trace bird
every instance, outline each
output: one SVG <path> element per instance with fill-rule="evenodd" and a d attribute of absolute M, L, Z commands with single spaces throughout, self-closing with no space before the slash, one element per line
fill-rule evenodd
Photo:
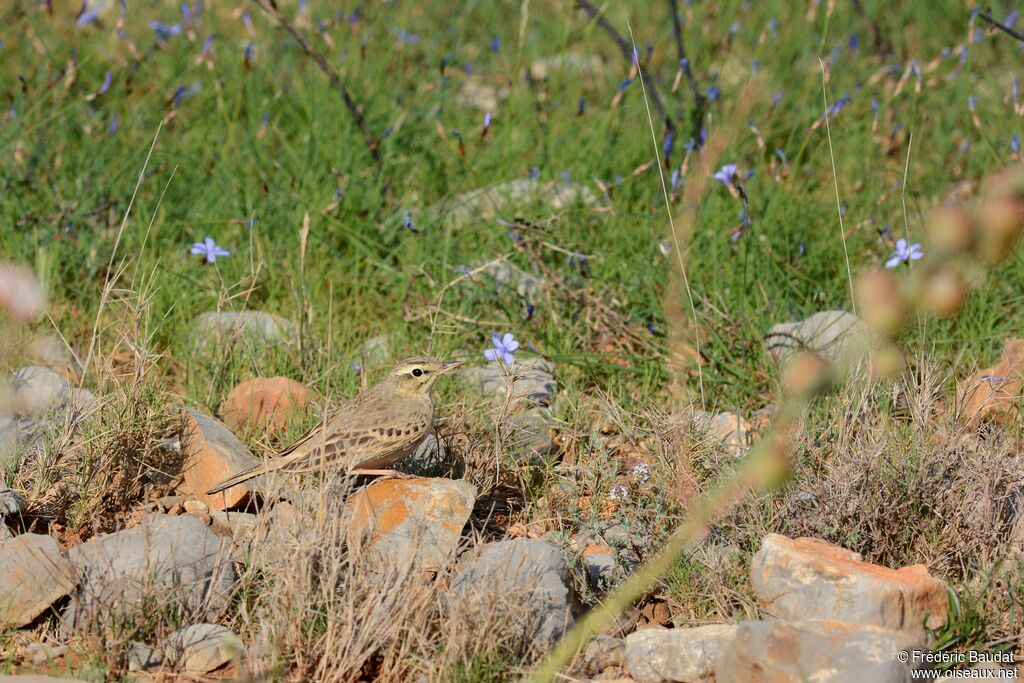
<path fill-rule="evenodd" d="M 390 468 L 415 450 L 431 430 L 434 416 L 431 389 L 439 377 L 460 367 L 464 362 L 456 360 L 442 361 L 427 357 L 412 357 L 399 362 L 383 380 L 359 393 L 326 416 L 278 457 L 228 477 L 208 490 L 205 495 L 212 495 L 259 476 L 274 472 L 305 473 L 323 470 L 335 466 L 342 466 L 351 474 L 380 475 L 396 475 Z"/>

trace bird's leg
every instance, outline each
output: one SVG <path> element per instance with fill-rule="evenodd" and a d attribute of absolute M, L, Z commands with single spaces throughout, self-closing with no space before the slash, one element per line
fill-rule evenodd
<path fill-rule="evenodd" d="M 352 469 L 349 474 L 363 476 L 377 476 L 383 478 L 389 478 L 408 479 L 415 478 L 415 475 L 410 474 L 391 469 Z"/>

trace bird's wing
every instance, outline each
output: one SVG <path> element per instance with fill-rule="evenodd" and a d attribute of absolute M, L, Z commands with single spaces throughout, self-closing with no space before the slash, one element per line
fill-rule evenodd
<path fill-rule="evenodd" d="M 344 465 L 356 467 L 366 460 L 382 456 L 393 451 L 401 451 L 413 440 L 418 441 L 426 427 L 402 430 L 384 423 L 392 421 L 387 416 L 396 414 L 393 396 L 367 393 L 359 395 L 339 408 L 335 413 L 315 426 L 281 455 L 279 469 L 283 471 L 300 472 L 320 469 L 330 465 Z M 421 421 L 429 427 L 429 414 L 425 414 Z"/>

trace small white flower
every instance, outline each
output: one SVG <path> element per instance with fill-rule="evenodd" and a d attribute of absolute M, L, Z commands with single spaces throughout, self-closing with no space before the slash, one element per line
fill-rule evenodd
<path fill-rule="evenodd" d="M 609 498 L 614 501 L 625 501 L 628 497 L 628 488 L 621 484 L 616 484 L 609 490 Z"/>
<path fill-rule="evenodd" d="M 632 469 L 632 475 L 635 480 L 640 483 L 644 483 L 648 481 L 650 477 L 650 467 L 645 463 L 637 463 Z"/>

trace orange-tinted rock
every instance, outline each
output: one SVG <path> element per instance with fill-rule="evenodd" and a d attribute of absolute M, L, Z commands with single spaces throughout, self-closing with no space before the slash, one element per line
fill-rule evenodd
<path fill-rule="evenodd" d="M 752 585 L 759 602 L 766 612 L 776 618 L 793 620 L 818 619 L 869 625 L 921 634 L 924 626 L 934 629 L 944 626 L 947 616 L 948 598 L 945 583 L 931 576 L 923 565 L 914 565 L 895 570 L 863 561 L 859 554 L 814 538 L 791 538 L 769 533 L 751 562 Z"/>
<path fill-rule="evenodd" d="M 287 377 L 257 377 L 241 383 L 234 388 L 221 406 L 221 414 L 226 425 L 230 428 L 241 432 L 264 428 L 274 431 L 284 430 L 290 418 L 307 407 L 312 399 L 312 392 L 304 385 Z"/>
<path fill-rule="evenodd" d="M 224 479 L 261 463 L 222 423 L 199 411 L 187 409 L 184 415 L 184 425 L 181 436 L 183 463 L 183 482 L 179 489 L 180 493 L 204 502 L 210 510 L 231 509 L 245 504 L 253 491 L 253 481 L 245 482 L 213 495 L 206 495 L 205 492 Z"/>
<path fill-rule="evenodd" d="M 373 563 L 393 567 L 403 566 L 410 563 L 423 570 L 435 570 L 447 564 L 456 549 L 463 528 L 468 520 L 476 498 L 476 487 L 467 482 L 440 478 L 417 478 L 413 479 L 388 479 L 373 483 L 353 496 L 348 503 L 353 517 L 348 531 L 350 547 L 359 548 Z"/>
<path fill-rule="evenodd" d="M 976 374 L 959 387 L 957 405 L 970 426 L 976 427 L 983 421 L 1005 422 L 1012 419 L 1017 415 L 1022 389 L 1022 374 L 1024 374 L 1024 339 L 1009 339 L 1004 342 L 1003 356 L 999 363 Z"/>
<path fill-rule="evenodd" d="M 910 670 L 917 669 L 923 674 L 929 666 L 913 656 L 914 651 L 928 653 L 922 638 L 906 632 L 865 625 L 823 621 L 788 622 L 782 621 L 744 621 L 735 626 L 735 636 L 715 660 L 714 680 L 718 683 L 803 683 L 807 681 L 891 683 L 904 683 L 915 679 Z M 900 661 L 900 652 L 910 652 L 906 663 Z M 931 679 L 922 675 L 921 680 Z"/>

